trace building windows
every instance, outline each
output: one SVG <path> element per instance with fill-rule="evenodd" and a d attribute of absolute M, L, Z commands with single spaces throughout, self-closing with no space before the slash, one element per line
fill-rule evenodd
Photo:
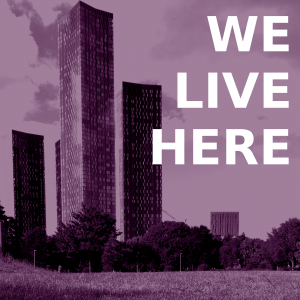
<path fill-rule="evenodd" d="M 161 97 L 154 98 L 150 97 L 150 91 L 162 90 L 160 86 L 147 85 L 128 83 L 123 82 L 123 93 L 117 98 L 118 110 L 118 136 L 120 147 L 119 151 L 124 154 L 120 156 L 120 178 L 121 229 L 124 233 L 122 240 L 145 234 L 151 224 L 156 224 L 161 222 L 161 194 L 156 193 L 156 189 L 161 188 L 161 170 L 158 165 L 152 166 L 152 132 L 153 128 L 159 128 L 156 124 L 161 121 L 161 114 L 157 115 L 153 114 L 153 107 L 157 106 L 156 103 L 161 101 Z M 124 226 L 123 219 L 127 220 L 129 227 Z M 150 218 L 154 213 L 156 217 L 150 223 Z M 143 221 L 136 224 L 137 219 Z M 128 208 L 123 211 L 124 207 Z M 153 201 L 151 198 L 158 201 Z"/>
<path fill-rule="evenodd" d="M 211 212 L 211 228 L 210 228 L 213 235 L 217 235 L 224 236 L 226 235 L 237 236 L 239 235 L 239 213 L 237 212 Z"/>
<path fill-rule="evenodd" d="M 24 233 L 38 226 L 44 228 L 46 227 L 45 218 L 45 186 L 44 163 L 44 149 L 43 136 L 30 134 L 17 131 L 12 131 L 13 151 L 13 163 L 14 185 L 15 211 L 15 217 L 20 230 Z"/>

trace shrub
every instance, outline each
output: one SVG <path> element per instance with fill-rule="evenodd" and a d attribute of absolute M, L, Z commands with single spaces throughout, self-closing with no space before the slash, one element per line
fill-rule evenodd
<path fill-rule="evenodd" d="M 288 270 L 284 267 L 279 267 L 278 266 L 277 271 L 285 271 Z"/>
<path fill-rule="evenodd" d="M 82 269 L 82 273 L 89 273 L 89 267 L 85 267 Z"/>
<path fill-rule="evenodd" d="M 272 270 L 273 268 L 272 264 L 269 262 L 265 260 L 264 260 L 259 264 L 258 269 L 265 270 Z"/>
<path fill-rule="evenodd" d="M 205 271 L 209 270 L 209 266 L 206 264 L 200 264 L 198 267 L 198 271 Z"/>
<path fill-rule="evenodd" d="M 164 269 L 164 272 L 168 272 L 173 271 L 173 266 L 171 265 L 166 265 Z"/>
<path fill-rule="evenodd" d="M 103 267 L 103 272 L 112 272 L 113 271 L 113 267 L 111 265 L 105 264 Z"/>

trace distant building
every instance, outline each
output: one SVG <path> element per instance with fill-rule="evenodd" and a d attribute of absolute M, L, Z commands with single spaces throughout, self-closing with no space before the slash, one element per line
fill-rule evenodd
<path fill-rule="evenodd" d="M 61 200 L 61 171 L 60 152 L 60 140 L 55 143 L 56 165 L 56 191 L 57 209 L 57 228 L 61 225 L 62 221 Z"/>
<path fill-rule="evenodd" d="M 224 235 L 238 236 L 239 234 L 239 212 L 211 212 L 211 224 L 210 229 L 212 234 L 218 236 L 226 236 Z"/>
<path fill-rule="evenodd" d="M 12 134 L 13 156 L 13 168 L 14 190 L 15 217 L 17 224 L 22 232 L 24 233 L 37 227 L 41 227 L 46 229 L 45 198 L 45 179 L 44 156 L 44 137 L 39 135 L 31 134 L 15 131 L 13 129 Z"/>
<path fill-rule="evenodd" d="M 123 88 L 121 93 L 117 97 L 117 114 L 118 121 L 117 130 L 119 150 L 120 208 L 121 209 L 120 222 L 121 240 L 125 241 L 134 237 L 138 237 L 142 236 L 146 233 L 150 226 L 160 223 L 162 216 L 162 165 L 152 165 L 152 139 L 153 129 L 162 129 L 161 93 L 161 86 L 157 85 L 139 84 L 123 82 Z"/>
<path fill-rule="evenodd" d="M 60 112 L 61 132 L 60 147 L 61 169 L 61 206 L 62 222 L 65 224 L 72 220 L 72 212 L 77 212 L 81 210 L 83 204 L 96 206 L 116 219 L 115 182 L 115 131 L 114 108 L 114 68 L 113 45 L 113 14 L 93 8 L 80 0 L 69 12 L 58 20 L 58 56 L 60 75 Z"/>

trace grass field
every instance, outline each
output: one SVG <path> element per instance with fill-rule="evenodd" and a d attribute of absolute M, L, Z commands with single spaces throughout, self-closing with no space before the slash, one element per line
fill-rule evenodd
<path fill-rule="evenodd" d="M 291 299 L 300 299 L 300 272 L 268 271 L 226 271 L 182 272 L 146 273 L 83 273 L 79 274 L 61 273 L 34 268 L 30 265 L 5 258 L 4 260 L 0 260 L 0 299 L 20 300 L 25 299 L 103 299 L 170 299 L 174 300 L 193 299 Z"/>

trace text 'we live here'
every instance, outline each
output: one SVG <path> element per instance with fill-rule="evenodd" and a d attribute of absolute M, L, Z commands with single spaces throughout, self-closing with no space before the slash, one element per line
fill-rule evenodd
<path fill-rule="evenodd" d="M 289 104 L 288 100 L 282 101 L 273 101 L 274 94 L 283 93 L 287 93 L 287 86 L 276 86 L 274 80 L 288 80 L 288 72 L 269 72 L 259 76 L 260 73 L 250 72 L 241 96 L 238 90 L 232 73 L 224 72 L 222 75 L 232 100 L 234 108 L 244 109 L 247 108 L 253 90 L 258 78 L 262 78 L 263 82 L 263 108 L 280 108 L 285 109 L 289 108 Z M 216 16 L 207 16 L 214 47 L 216 52 L 226 52 L 232 28 L 234 33 L 239 52 L 249 52 L 250 50 L 258 16 L 249 16 L 245 32 L 243 38 L 242 36 L 237 16 L 228 16 L 222 39 Z M 253 153 L 250 148 L 253 144 L 254 140 L 254 136 L 252 132 L 246 129 L 226 129 L 226 164 L 231 165 L 236 165 L 236 151 L 243 154 L 248 164 L 254 165 L 258 163 Z M 153 129 L 153 164 L 162 164 L 162 150 L 175 150 L 175 164 L 181 165 L 185 163 L 184 129 L 175 129 L 175 142 L 172 143 L 162 142 L 162 129 Z M 273 137 L 284 137 L 288 136 L 288 129 L 263 129 L 263 164 L 268 165 L 289 165 L 289 157 L 274 156 L 274 150 L 287 150 L 287 142 L 275 142 Z M 264 16 L 263 25 L 264 38 L 263 39 L 263 52 L 289 52 L 289 44 L 274 44 L 274 37 L 287 37 L 288 33 L 286 29 L 274 29 L 274 23 L 288 23 L 288 16 Z M 218 136 L 218 129 L 193 129 L 193 164 L 198 165 L 217 165 L 219 161 L 218 157 L 203 157 L 203 150 L 217 150 L 217 143 L 203 141 L 204 137 Z M 187 73 L 177 73 L 177 104 L 178 108 L 203 108 L 203 101 L 187 101 Z M 208 97 L 207 108 L 218 109 L 218 80 L 221 76 L 217 73 L 208 73 Z M 245 141 L 241 144 L 236 144 L 236 137 L 242 137 Z"/>

